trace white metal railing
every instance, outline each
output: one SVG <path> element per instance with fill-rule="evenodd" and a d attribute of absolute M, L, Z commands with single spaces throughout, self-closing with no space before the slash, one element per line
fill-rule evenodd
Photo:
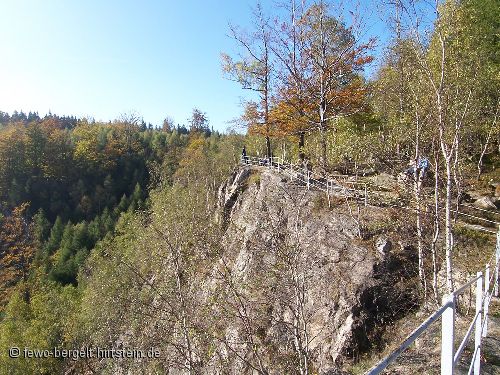
<path fill-rule="evenodd" d="M 441 317 L 441 375 L 453 375 L 457 364 L 474 330 L 474 350 L 468 370 L 468 374 L 480 375 L 481 340 L 488 334 L 488 313 L 489 305 L 493 296 L 499 297 L 499 289 L 500 241 L 500 226 L 497 233 L 496 249 L 494 256 L 495 260 L 494 273 L 490 279 L 490 264 L 486 265 L 484 272 L 477 272 L 477 276 L 450 294 L 443 297 L 441 307 L 432 314 L 404 340 L 402 344 L 368 371 L 365 375 L 372 375 L 379 374 L 419 337 L 431 324 Z M 456 332 L 455 328 L 457 297 L 472 287 L 476 282 L 476 313 L 456 351 L 454 343 Z"/>
<path fill-rule="evenodd" d="M 340 193 L 344 196 L 364 201 L 365 205 L 368 205 L 369 194 L 377 199 L 371 199 L 372 204 L 378 205 L 383 199 L 383 195 L 378 192 L 368 188 L 367 182 L 352 181 L 350 175 L 330 174 L 327 179 L 320 176 L 316 176 L 309 170 L 303 166 L 296 165 L 284 162 L 280 157 L 261 157 L 245 156 L 241 155 L 241 163 L 267 167 L 276 169 L 280 172 L 288 174 L 290 178 L 302 183 L 309 189 L 313 187 L 327 193 L 328 199 L 332 193 Z M 452 210 L 453 213 L 481 221 L 485 222 L 491 225 L 500 225 L 500 222 L 475 216 L 470 214 L 458 211 Z M 491 214 L 500 215 L 500 213 L 482 209 L 473 206 L 462 204 L 462 206 Z M 483 228 L 476 228 L 489 233 L 496 234 L 496 232 Z"/>
<path fill-rule="evenodd" d="M 328 195 L 338 193 L 350 198 L 360 199 L 364 201 L 366 206 L 368 203 L 368 188 L 366 183 L 347 180 L 351 176 L 343 175 L 331 175 L 327 178 L 316 176 L 308 169 L 294 164 L 286 163 L 279 157 L 262 158 L 250 156 L 241 156 L 241 164 L 247 164 L 267 167 L 289 175 L 291 179 L 304 184 L 308 190 L 314 187 L 328 194 Z"/>

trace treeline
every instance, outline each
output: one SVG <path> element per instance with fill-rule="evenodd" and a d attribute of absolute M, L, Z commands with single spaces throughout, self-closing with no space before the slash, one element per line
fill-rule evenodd
<path fill-rule="evenodd" d="M 68 207 L 59 212 L 42 200 L 23 201 L 33 195 L 20 188 L 17 201 L 4 190 L 3 214 L 0 218 L 0 260 L 2 293 L 0 303 L 0 372 L 17 374 L 36 373 L 57 373 L 70 368 L 83 373 L 87 365 L 83 362 L 68 362 L 54 358 L 13 361 L 4 349 L 12 346 L 40 348 L 70 348 L 96 341 L 84 331 L 92 329 L 93 319 L 86 315 L 89 308 L 108 314 L 110 308 L 121 311 L 122 305 L 97 306 L 100 302 L 82 302 L 83 294 L 93 289 L 95 269 L 88 261 L 92 257 L 98 264 L 112 254 L 126 256 L 127 249 L 138 244 L 124 239 L 121 246 L 113 241 L 119 235 L 135 235 L 128 223 L 142 217 L 144 227 L 151 215 L 162 214 L 161 207 L 152 207 L 150 191 L 188 190 L 188 186 L 200 183 L 204 186 L 203 195 L 186 195 L 184 199 L 177 199 L 176 194 L 170 194 L 171 204 L 180 204 L 178 216 L 169 218 L 184 226 L 183 204 L 194 203 L 193 199 L 208 210 L 214 210 L 219 185 L 238 161 L 244 137 L 234 134 L 223 135 L 208 129 L 206 115 L 200 112 L 203 116 L 196 119 L 183 135 L 175 128 L 160 130 L 142 130 L 134 124 L 119 122 L 111 124 L 91 124 L 80 120 L 74 129 L 62 129 L 49 120 L 27 124 L 9 124 L 0 131 L 5 146 L 17 151 L 24 158 L 19 165 L 26 169 L 14 176 L 25 183 L 36 179 L 41 186 L 48 183 L 61 184 L 56 191 L 46 190 L 51 198 L 60 190 L 66 197 L 74 195 L 74 183 L 92 181 L 104 189 L 96 192 L 97 187 L 80 190 L 79 199 L 59 202 L 59 207 Z M 102 274 L 109 282 L 124 286 L 120 269 L 109 269 L 110 273 Z M 29 152 L 35 139 L 40 141 L 40 157 L 34 160 Z M 152 244 L 145 244 L 140 253 L 147 259 L 152 250 Z M 88 196 L 88 212 L 78 207 L 84 196 Z M 3 177 L 16 171 L 2 164 Z M 49 149 L 56 166 L 47 164 Z M 64 166 L 78 168 L 76 173 Z M 10 155 L 2 148 L 3 157 Z M 116 245 L 117 253 L 110 249 Z M 107 194 L 104 198 L 98 194 Z"/>
<path fill-rule="evenodd" d="M 19 232 L 17 237 L 26 239 L 35 255 L 29 274 L 19 275 L 21 279 L 9 301 L 0 324 L 0 372 L 19 374 L 34 373 L 58 373 L 69 370 L 82 374 L 90 366 L 101 372 L 113 367 L 112 361 L 96 368 L 93 361 L 65 361 L 57 358 L 11 360 L 4 349 L 13 346 L 47 349 L 52 347 L 75 348 L 84 345 L 108 345 L 103 330 L 111 329 L 116 333 L 121 332 L 115 324 L 129 324 L 133 321 L 140 321 L 145 317 L 137 309 L 142 303 L 135 294 L 141 288 L 143 278 L 161 277 L 168 285 L 157 279 L 162 288 L 171 288 L 173 263 L 163 263 L 162 259 L 169 256 L 168 243 L 183 245 L 182 262 L 189 262 L 189 267 L 182 265 L 184 274 L 181 283 L 196 285 L 189 280 L 193 273 L 205 266 L 204 255 L 196 250 L 201 246 L 211 248 L 220 237 L 212 237 L 213 231 L 218 231 L 212 215 L 216 207 L 218 187 L 238 162 L 243 140 L 243 136 L 232 134 L 224 135 L 192 131 L 187 136 L 184 147 L 178 148 L 175 155 L 176 164 L 170 162 L 173 157 L 166 146 L 161 171 L 153 171 L 156 184 L 150 185 L 151 195 L 144 200 L 145 193 L 138 189 L 134 190 L 130 197 L 124 197 L 113 210 L 106 209 L 91 221 L 84 221 L 74 224 L 57 218 L 52 228 L 40 212 L 35 215 L 32 224 L 25 225 L 24 210 L 17 210 L 2 222 L 17 227 Z M 144 298 L 149 301 L 149 293 L 143 289 Z M 169 297 L 174 303 L 178 294 Z M 122 298 L 131 299 L 129 305 Z M 124 319 L 125 312 L 131 320 Z M 157 231 L 165 231 L 165 237 Z"/>
<path fill-rule="evenodd" d="M 59 116 L 50 112 L 45 116 L 43 118 L 39 116 L 38 112 L 30 112 L 26 114 L 22 111 L 14 111 L 11 115 L 6 112 L 0 111 L 0 128 L 9 124 L 22 124 L 24 125 L 33 122 L 50 119 L 50 118 L 55 119 L 59 122 L 62 127 L 69 129 L 71 129 L 75 127 L 78 121 L 78 118 L 74 116 Z"/>
<path fill-rule="evenodd" d="M 122 196 L 132 194 L 137 184 L 144 189 L 149 182 L 148 168 L 153 164 L 162 162 L 165 155 L 168 151 L 170 164 L 175 168 L 177 161 L 176 149 L 184 147 L 187 142 L 187 134 L 180 134 L 175 130 L 169 132 L 155 131 L 142 131 L 139 125 L 125 122 L 118 122 L 110 124 L 92 123 L 80 119 L 72 129 L 66 127 L 64 121 L 56 117 L 22 124 L 16 123 L 6 123 L 0 134 L 0 201 L 6 207 L 14 207 L 23 202 L 30 201 L 30 213 L 42 209 L 52 223 L 58 215 L 65 221 L 72 220 L 90 219 L 99 214 L 107 207 L 111 209 L 118 204 Z"/>

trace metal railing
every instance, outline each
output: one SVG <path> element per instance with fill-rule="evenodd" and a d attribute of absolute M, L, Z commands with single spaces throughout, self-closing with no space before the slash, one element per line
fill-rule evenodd
<path fill-rule="evenodd" d="M 499 289 L 500 241 L 500 227 L 498 228 L 496 245 L 494 273 L 490 279 L 490 264 L 486 265 L 484 272 L 477 272 L 477 276 L 450 294 L 443 296 L 441 307 L 432 314 L 404 340 L 402 344 L 369 370 L 365 375 L 372 375 L 379 374 L 398 358 L 400 354 L 412 344 L 434 322 L 441 317 L 441 375 L 453 375 L 457 364 L 474 330 L 474 350 L 468 370 L 468 374 L 480 375 L 481 340 L 488 334 L 488 313 L 489 305 L 493 296 L 499 297 Z M 455 326 L 456 316 L 457 297 L 476 284 L 476 313 L 456 351 L 454 343 L 456 332 Z"/>
<path fill-rule="evenodd" d="M 330 195 L 339 194 L 346 197 L 364 201 L 364 205 L 368 205 L 368 187 L 366 183 L 349 180 L 350 176 L 344 175 L 329 175 L 327 178 L 315 175 L 312 171 L 302 166 L 286 163 L 279 157 L 262 158 L 250 156 L 241 156 L 241 163 L 246 164 L 267 167 L 271 169 L 276 169 L 278 172 L 286 174 L 290 177 L 291 181 L 296 181 L 303 184 L 308 190 L 315 188 L 324 192 Z"/>

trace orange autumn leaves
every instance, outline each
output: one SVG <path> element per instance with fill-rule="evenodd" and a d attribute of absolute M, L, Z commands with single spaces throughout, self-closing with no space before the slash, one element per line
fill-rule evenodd
<path fill-rule="evenodd" d="M 19 280 L 26 279 L 31 261 L 35 252 L 35 248 L 31 233 L 31 225 L 25 220 L 24 216 L 29 204 L 24 203 L 13 209 L 11 215 L 4 217 L 0 219 L 0 309 L 6 302 L 11 289 Z"/>
<path fill-rule="evenodd" d="M 343 21 L 334 16 L 331 8 L 323 3 L 315 3 L 300 14 L 293 14 L 292 21 L 284 21 L 277 26 L 267 23 L 260 26 L 266 38 L 261 40 L 266 52 L 266 75 L 266 94 L 255 101 L 246 102 L 240 121 L 247 127 L 249 134 L 264 136 L 267 140 L 271 137 L 301 136 L 316 132 L 320 134 L 324 149 L 326 145 L 326 131 L 332 128 L 338 118 L 349 116 L 364 110 L 368 89 L 361 74 L 365 66 L 374 60 L 370 54 L 375 40 L 359 41 L 354 25 L 346 26 Z"/>
<path fill-rule="evenodd" d="M 304 89 L 300 91 L 291 86 L 283 86 L 273 98 L 273 103 L 270 109 L 267 123 L 260 121 L 263 117 L 259 105 L 255 102 L 247 102 L 241 119 L 248 127 L 248 134 L 255 135 L 277 137 L 295 136 L 303 132 L 308 133 L 317 131 L 319 120 L 319 104 L 312 93 L 314 87 L 305 85 Z M 366 97 L 368 93 L 368 88 L 361 77 L 355 76 L 347 82 L 332 86 L 328 91 L 325 99 L 329 104 L 329 117 L 335 117 L 347 116 L 366 109 Z M 353 66 L 361 66 L 372 61 L 373 56 L 360 56 L 352 60 Z"/>

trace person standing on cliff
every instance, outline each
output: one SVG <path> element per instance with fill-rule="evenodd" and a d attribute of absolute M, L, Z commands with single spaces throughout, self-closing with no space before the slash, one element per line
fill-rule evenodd
<path fill-rule="evenodd" d="M 246 151 L 246 147 L 244 146 L 243 145 L 242 156 L 243 163 L 248 164 L 248 159 Z"/>
<path fill-rule="evenodd" d="M 419 157 L 418 161 L 417 170 L 420 174 L 420 179 L 424 179 L 426 175 L 430 165 L 428 158 L 424 157 Z"/>

